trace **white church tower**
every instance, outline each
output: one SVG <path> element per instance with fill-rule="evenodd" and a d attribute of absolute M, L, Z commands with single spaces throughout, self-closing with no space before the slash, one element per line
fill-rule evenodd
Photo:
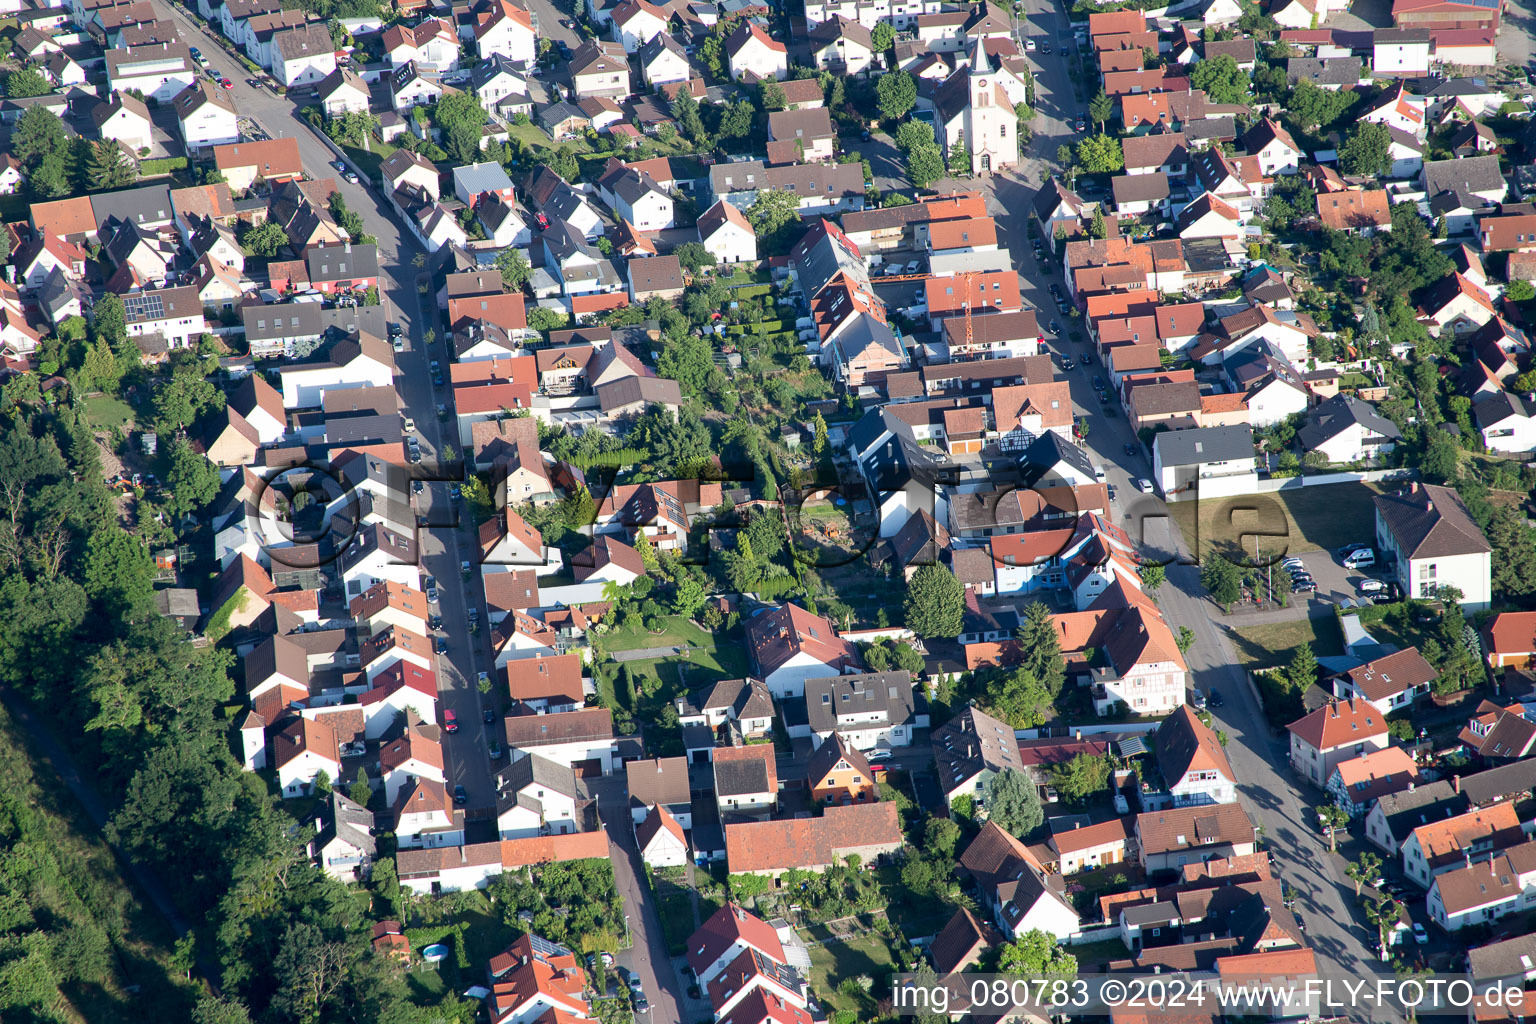
<path fill-rule="evenodd" d="M 970 151 L 973 174 L 992 172 L 1019 164 L 1019 145 L 1017 137 L 1017 118 L 1004 90 L 1000 86 L 985 49 L 985 39 L 979 36 L 975 41 L 969 58 L 970 66 L 968 73 L 969 103 L 965 120 L 965 134 L 962 142 Z"/>

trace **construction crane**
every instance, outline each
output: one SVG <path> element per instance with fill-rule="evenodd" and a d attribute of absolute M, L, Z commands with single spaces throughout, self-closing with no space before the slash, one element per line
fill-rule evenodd
<path fill-rule="evenodd" d="M 964 312 L 966 344 L 968 349 L 973 338 L 972 305 L 970 290 L 971 284 L 974 279 L 982 276 L 982 272 L 972 271 L 961 271 L 948 277 L 960 281 L 965 289 L 962 299 L 962 307 Z M 919 280 L 926 281 L 935 278 L 933 274 L 904 274 L 871 278 L 871 285 L 878 283 L 896 283 Z"/>

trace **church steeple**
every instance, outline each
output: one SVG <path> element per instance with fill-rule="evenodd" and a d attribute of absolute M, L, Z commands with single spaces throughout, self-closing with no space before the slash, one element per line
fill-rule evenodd
<path fill-rule="evenodd" d="M 974 78 L 992 73 L 991 72 L 990 60 L 986 53 L 984 44 L 985 40 L 983 36 L 978 36 L 973 45 L 969 58 L 970 64 L 969 75 Z"/>

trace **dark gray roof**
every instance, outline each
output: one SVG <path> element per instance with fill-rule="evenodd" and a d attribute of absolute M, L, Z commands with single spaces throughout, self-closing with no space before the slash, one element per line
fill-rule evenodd
<path fill-rule="evenodd" d="M 1481 982 L 1502 978 L 1522 979 L 1536 967 L 1536 934 L 1526 934 L 1468 950 L 1469 972 L 1475 981 Z"/>
<path fill-rule="evenodd" d="M 1468 809 L 1469 802 L 1467 796 L 1455 792 L 1450 782 L 1442 780 L 1384 796 L 1378 800 L 1377 810 L 1385 816 L 1387 825 L 1395 843 L 1400 843 L 1414 829 L 1422 825 L 1456 816 Z"/>
<path fill-rule="evenodd" d="M 1287 81 L 1292 85 L 1304 80 L 1316 85 L 1353 85 L 1361 78 L 1363 66 L 1361 57 L 1355 56 L 1322 59 L 1312 58 L 1288 58 L 1286 67 Z"/>
<path fill-rule="evenodd" d="M 1486 428 L 1511 417 L 1529 418 L 1531 414 L 1528 406 L 1519 396 L 1507 391 L 1501 391 L 1483 395 L 1474 406 L 1474 415 L 1480 428 Z"/>
<path fill-rule="evenodd" d="M 1167 174 L 1160 171 L 1148 174 L 1116 176 L 1111 182 L 1114 197 L 1117 204 L 1166 200 L 1171 196 Z"/>
<path fill-rule="evenodd" d="M 90 198 L 93 214 L 99 227 L 113 218 L 147 227 L 153 227 L 171 223 L 174 211 L 170 198 L 170 188 L 165 183 L 112 192 L 92 194 Z"/>
<path fill-rule="evenodd" d="M 771 788 L 766 761 L 755 759 L 723 761 L 716 759 L 714 763 L 716 794 L 723 797 L 769 792 Z"/>
<path fill-rule="evenodd" d="M 863 673 L 808 679 L 805 684 L 805 698 L 808 721 L 813 732 L 820 734 L 836 732 L 840 715 L 861 715 L 883 714 L 885 726 L 911 724 L 915 716 L 916 698 L 911 675 L 903 670 L 879 673 Z M 858 723 L 847 725 L 848 729 L 860 729 L 872 727 L 868 718 Z"/>
<path fill-rule="evenodd" d="M 379 267 L 376 245 L 346 242 L 341 245 L 318 246 L 309 250 L 305 257 L 310 282 L 323 282 L 378 277 Z"/>
<path fill-rule="evenodd" d="M 1357 423 L 1373 433 L 1396 440 L 1401 440 L 1401 433 L 1393 422 L 1380 414 L 1372 405 L 1352 395 L 1339 394 L 1328 399 L 1309 412 L 1306 423 L 1298 433 L 1298 438 L 1304 450 L 1312 450 Z"/>
<path fill-rule="evenodd" d="M 754 678 L 722 680 L 674 700 L 680 716 L 686 717 L 713 710 L 730 709 L 736 718 L 751 718 L 772 717 L 774 713 L 772 697 L 765 684 Z"/>
<path fill-rule="evenodd" d="M 1250 458 L 1255 454 L 1251 427 L 1242 425 L 1197 428 L 1159 433 L 1154 443 L 1160 454 L 1162 466 L 1188 466 Z"/>
<path fill-rule="evenodd" d="M 1464 777 L 1460 781 L 1460 790 L 1473 805 L 1482 806 L 1507 798 L 1523 799 L 1532 789 L 1536 789 L 1536 758 L 1528 758 Z"/>
<path fill-rule="evenodd" d="M 333 839 L 338 838 L 371 857 L 376 853 L 376 844 L 370 831 L 374 824 L 374 817 L 372 813 L 337 790 L 333 790 L 329 804 L 322 809 L 323 824 L 315 839 L 317 849 L 323 849 Z"/>
<path fill-rule="evenodd" d="M 1426 193 L 1432 197 L 1446 191 L 1471 193 L 1493 191 L 1507 186 L 1499 169 L 1499 159 L 1495 154 L 1475 157 L 1424 162 L 1423 175 Z"/>
<path fill-rule="evenodd" d="M 543 788 L 575 800 L 579 796 L 574 771 L 569 765 L 547 759 L 532 752 L 510 763 L 496 773 L 496 783 L 498 814 L 503 813 L 518 803 L 538 809 L 538 795 L 522 792 L 529 787 Z"/>
<path fill-rule="evenodd" d="M 1427 96 L 1436 98 L 1469 95 L 1491 95 L 1495 92 L 1487 86 L 1485 79 L 1474 77 L 1465 77 L 1446 80 L 1427 92 Z M 1495 4 L 1490 0 L 1485 0 L 1479 5 L 1492 8 Z M 1464 0 L 1464 2 L 1474 3 L 1478 0 Z"/>
<path fill-rule="evenodd" d="M 1412 558 L 1430 558 L 1491 551 L 1490 545 L 1454 489 L 1428 484 L 1417 484 L 1411 488 L 1392 494 L 1377 495 L 1374 499 L 1377 515 L 1396 539 L 1399 549 Z"/>
<path fill-rule="evenodd" d="M 1063 462 L 1092 480 L 1096 477 L 1096 471 L 1086 451 L 1066 440 L 1054 431 L 1047 430 L 1028 447 L 1020 458 L 1020 464 L 1026 479 L 1032 481 L 1041 477 L 1046 470 Z"/>

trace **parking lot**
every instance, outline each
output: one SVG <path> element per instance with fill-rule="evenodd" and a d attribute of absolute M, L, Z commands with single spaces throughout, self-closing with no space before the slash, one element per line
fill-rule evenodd
<path fill-rule="evenodd" d="M 1367 579 L 1384 579 L 1378 567 L 1358 570 L 1345 568 L 1339 555 L 1333 551 L 1313 550 L 1293 557 L 1299 558 L 1316 583 L 1317 589 L 1313 594 L 1296 594 L 1298 599 L 1320 600 L 1330 604 L 1337 604 L 1345 598 L 1359 600 L 1364 596 L 1358 584 Z M 1273 571 L 1280 572 L 1282 568 L 1277 565 Z"/>

